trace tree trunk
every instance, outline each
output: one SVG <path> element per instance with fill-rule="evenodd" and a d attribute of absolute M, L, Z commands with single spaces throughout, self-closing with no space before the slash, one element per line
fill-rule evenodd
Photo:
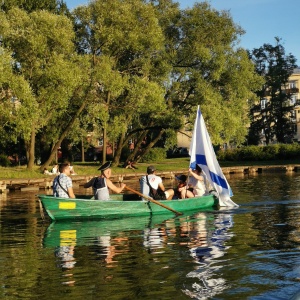
<path fill-rule="evenodd" d="M 143 131 L 139 137 L 139 138 L 132 153 L 130 153 L 130 154 L 127 158 L 125 162 L 125 165 L 127 165 L 128 161 L 135 161 L 137 156 L 138 156 L 138 153 L 141 148 L 141 145 L 144 140 L 144 139 L 149 131 L 150 130 L 147 130 Z"/>
<path fill-rule="evenodd" d="M 103 165 L 106 161 L 107 155 L 107 121 L 104 122 L 103 131 L 103 143 L 102 160 Z M 109 114 L 108 108 L 110 104 L 111 94 L 109 90 L 107 93 L 106 102 L 107 106 L 106 107 L 107 113 Z"/>
<path fill-rule="evenodd" d="M 103 165 L 106 161 L 107 153 L 107 134 L 106 123 L 103 128 L 103 143 L 102 158 L 102 163 Z"/>
<path fill-rule="evenodd" d="M 122 133 L 120 138 L 117 144 L 117 148 L 115 152 L 115 155 L 113 159 L 113 165 L 116 166 L 120 163 L 120 160 L 121 156 L 124 143 L 125 137 L 125 133 L 126 132 Z"/>
<path fill-rule="evenodd" d="M 143 156 L 147 154 L 150 150 L 157 142 L 162 136 L 165 131 L 165 129 L 161 129 L 159 133 L 156 138 L 149 143 L 149 144 L 144 150 L 141 156 L 138 157 L 136 161 L 138 162 Z"/>
<path fill-rule="evenodd" d="M 85 156 L 84 149 L 84 145 L 83 136 L 81 139 L 81 161 L 84 162 L 85 162 Z"/>
<path fill-rule="evenodd" d="M 76 113 L 72 118 L 62 133 L 59 139 L 54 146 L 51 152 L 49 157 L 46 162 L 42 165 L 41 165 L 40 169 L 43 170 L 45 167 L 48 168 L 50 164 L 53 160 L 54 159 L 58 149 L 60 146 L 62 142 L 67 135 L 68 133 L 71 129 L 73 125 L 77 118 L 78 118 L 85 107 L 87 102 L 87 100 L 85 100 L 81 105 L 79 109 L 78 109 Z"/>
<path fill-rule="evenodd" d="M 30 170 L 32 170 L 34 166 L 35 158 L 35 130 L 33 127 L 31 133 L 30 141 L 28 149 L 28 157 L 27 168 Z"/>

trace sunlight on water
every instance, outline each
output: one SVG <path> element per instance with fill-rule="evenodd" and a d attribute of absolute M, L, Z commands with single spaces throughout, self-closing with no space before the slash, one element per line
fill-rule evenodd
<path fill-rule="evenodd" d="M 48 299 L 149 299 L 290 299 L 300 291 L 300 175 L 296 173 L 290 174 L 274 173 L 251 176 L 230 176 L 228 180 L 234 192 L 234 201 L 241 206 L 236 209 L 227 209 L 188 213 L 178 217 L 169 214 L 160 216 L 128 218 L 116 220 L 59 222 L 55 223 L 42 222 L 39 205 L 35 193 L 15 192 L 0 194 L 0 277 L 1 283 L 0 298 L 11 299 L 22 298 L 35 299 L 47 296 Z M 133 189 L 139 189 L 137 182 L 128 182 Z M 90 192 L 79 187 L 74 193 Z M 175 183 L 167 180 L 165 186 L 170 187 Z"/>

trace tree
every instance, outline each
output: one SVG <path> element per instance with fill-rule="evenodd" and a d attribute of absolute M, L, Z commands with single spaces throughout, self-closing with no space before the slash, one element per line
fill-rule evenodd
<path fill-rule="evenodd" d="M 23 76 L 14 73 L 13 66 L 15 63 L 10 52 L 0 46 L 0 133 L 2 150 L 8 143 L 17 143 L 18 138 L 24 131 L 23 127 L 24 125 L 24 120 L 29 115 L 32 108 L 33 93 L 28 83 Z"/>
<path fill-rule="evenodd" d="M 15 74 L 25 79 L 32 92 L 30 99 L 25 95 L 21 95 L 20 100 L 22 104 L 22 109 L 28 110 L 23 114 L 24 119 L 17 125 L 24 139 L 26 144 L 28 162 L 26 166 L 30 169 L 34 166 L 35 158 L 36 136 L 46 125 L 57 122 L 59 117 L 64 115 L 70 105 L 70 99 L 76 99 L 75 95 L 77 90 L 82 84 L 82 67 L 80 64 L 80 59 L 75 55 L 73 40 L 74 35 L 73 28 L 71 21 L 67 17 L 52 14 L 46 11 L 39 11 L 28 13 L 23 10 L 17 8 L 13 8 L 6 13 L 0 13 L 0 32 L 4 47 L 13 49 L 14 66 L 13 66 Z M 58 130 L 53 127 L 52 137 L 55 139 Z M 56 128 L 59 127 L 56 123 Z"/>
<path fill-rule="evenodd" d="M 53 13 L 64 14 L 69 14 L 69 10 L 67 8 L 66 3 L 62 0 L 4 0 L 0 5 L 1 10 L 7 12 L 14 7 L 17 7 L 26 11 L 30 13 L 31 12 L 38 10 L 46 10 Z"/>
<path fill-rule="evenodd" d="M 247 133 L 248 115 L 247 100 L 255 96 L 254 92 L 261 84 L 261 79 L 255 72 L 254 67 L 245 50 L 238 47 L 238 38 L 244 31 L 235 24 L 228 12 L 212 9 L 208 3 L 197 3 L 191 8 L 180 11 L 177 5 L 168 0 L 162 1 L 150 1 L 156 6 L 159 20 L 165 35 L 165 46 L 166 50 L 165 59 L 172 65 L 166 86 L 165 100 L 177 115 L 184 117 L 186 124 L 193 124 L 196 109 L 199 104 L 206 121 L 213 143 L 230 143 L 239 144 L 243 142 Z"/>
<path fill-rule="evenodd" d="M 99 112 L 98 117 L 94 114 L 94 124 L 102 128 L 103 134 L 103 149 L 106 149 L 107 136 L 110 131 L 113 140 L 118 139 L 118 147 L 113 163 L 118 164 L 122 148 L 126 145 L 130 135 L 127 129 L 142 125 L 139 121 L 143 114 L 151 115 L 164 114 L 166 108 L 164 100 L 164 90 L 161 78 L 166 79 L 166 73 L 158 72 L 157 61 L 160 52 L 164 51 L 163 44 L 164 39 L 152 6 L 139 0 L 124 1 L 116 0 L 108 0 L 102 1 L 98 0 L 90 3 L 88 6 L 80 7 L 75 10 L 75 18 L 78 52 L 89 56 L 91 69 L 90 78 L 92 89 L 93 100 L 90 104 Z M 114 126 L 113 121 L 123 120 L 123 126 Z M 106 160 L 106 151 L 103 151 L 102 161 Z M 109 126 L 115 129 L 108 131 Z"/>
<path fill-rule="evenodd" d="M 280 43 L 281 39 L 277 37 L 275 46 L 269 44 L 265 44 L 261 47 L 251 51 L 250 56 L 256 67 L 256 72 L 264 78 L 265 83 L 257 93 L 260 101 L 252 103 L 251 108 L 251 115 L 252 121 L 250 131 L 254 135 L 259 136 L 258 132 L 264 131 L 266 145 L 275 140 L 280 143 L 285 143 L 291 135 L 293 135 L 294 130 L 292 122 L 290 122 L 290 117 L 294 109 L 295 104 L 290 102 L 293 91 L 287 87 L 288 80 L 294 69 L 297 67 L 296 62 L 296 58 L 291 54 L 286 55 L 284 46 Z"/>

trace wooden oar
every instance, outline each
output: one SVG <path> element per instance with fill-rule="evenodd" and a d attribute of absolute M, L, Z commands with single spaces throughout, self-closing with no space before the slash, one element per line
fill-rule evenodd
<path fill-rule="evenodd" d="M 152 198 L 145 195 L 137 191 L 130 188 L 131 187 L 126 186 L 125 188 L 130 191 L 144 198 L 145 199 L 146 199 L 151 202 L 163 207 L 166 209 L 167 209 L 173 212 L 177 215 L 182 215 L 183 213 L 176 211 L 169 207 L 161 203 L 160 202 L 153 199 Z"/>

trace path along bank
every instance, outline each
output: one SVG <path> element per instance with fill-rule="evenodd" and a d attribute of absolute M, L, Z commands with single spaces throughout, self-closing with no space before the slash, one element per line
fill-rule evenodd
<path fill-rule="evenodd" d="M 51 189 L 54 175 L 45 175 L 45 178 L 29 179 L 0 179 L 0 193 L 6 192 L 12 190 L 31 191 L 43 189 Z M 235 174 L 245 174 L 243 175 L 251 174 L 267 172 L 300 172 L 300 164 L 287 164 L 285 165 L 255 166 L 248 166 L 226 167 L 222 168 L 224 175 Z M 146 174 L 141 172 L 133 172 L 135 173 L 121 174 L 116 174 L 112 175 L 111 180 L 116 183 L 124 181 L 137 180 L 142 176 Z M 160 176 L 164 179 L 173 179 L 179 174 L 184 174 L 188 172 L 185 168 L 184 170 L 161 172 L 155 173 Z M 95 176 L 88 175 L 90 176 L 80 175 L 73 175 L 72 179 L 74 187 L 82 185 Z"/>

